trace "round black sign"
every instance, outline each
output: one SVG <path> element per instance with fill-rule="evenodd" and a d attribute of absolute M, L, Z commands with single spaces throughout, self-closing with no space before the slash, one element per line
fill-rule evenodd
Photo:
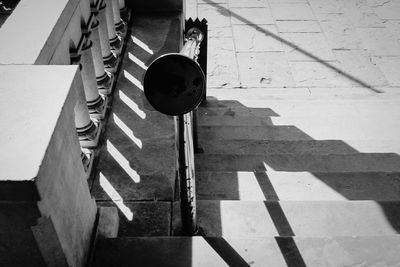
<path fill-rule="evenodd" d="M 206 87 L 205 76 L 201 68 L 198 63 L 188 57 L 181 54 L 174 53 L 161 56 L 151 63 L 145 74 L 144 81 L 144 92 L 146 97 L 152 106 L 159 112 L 169 115 L 181 115 L 189 112 L 196 108 L 202 101 L 205 93 Z"/>

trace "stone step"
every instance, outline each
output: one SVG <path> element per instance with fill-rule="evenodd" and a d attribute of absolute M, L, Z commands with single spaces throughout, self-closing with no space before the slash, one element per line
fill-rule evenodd
<path fill-rule="evenodd" d="M 197 171 L 273 171 L 296 172 L 388 172 L 400 172 L 400 156 L 394 153 L 357 153 L 355 154 L 332 154 L 326 155 L 304 154 L 283 154 L 261 155 L 254 155 L 250 154 L 246 155 L 228 154 L 196 154 L 195 158 L 196 168 Z"/>
<path fill-rule="evenodd" d="M 159 138 L 139 139 L 135 142 L 130 139 L 127 135 L 120 131 L 113 131 L 105 142 L 101 148 L 101 153 L 97 167 L 92 188 L 92 195 L 98 200 L 118 200 L 122 199 L 126 201 L 135 200 L 172 200 L 174 196 L 175 170 L 175 154 L 174 150 L 175 142 L 173 138 Z M 159 151 L 163 151 L 162 155 Z"/>
<path fill-rule="evenodd" d="M 172 208 L 171 209 L 172 203 L 168 201 L 129 201 L 122 199 L 119 200 L 97 201 L 97 206 L 104 207 L 116 207 L 118 211 L 119 222 L 118 233 L 118 237 L 149 236 L 166 236 L 170 235 L 171 216 Z"/>
<path fill-rule="evenodd" d="M 133 200 L 172 200 L 174 196 L 175 170 L 175 158 L 174 153 L 175 140 L 170 138 L 154 138 L 137 140 L 137 143 L 133 142 L 122 132 L 115 131 L 108 138 L 102 148 L 92 187 L 92 195 L 98 200 L 117 200 L 122 199 L 126 201 Z M 160 151 L 164 151 L 163 155 L 160 155 Z"/>
<path fill-rule="evenodd" d="M 199 116 L 198 122 L 200 126 L 286 126 L 294 126 L 306 133 L 317 138 L 319 134 L 333 131 L 339 134 L 341 130 L 348 129 L 344 132 L 355 131 L 359 133 L 367 132 L 361 136 L 375 135 L 373 136 L 383 135 L 382 129 L 386 129 L 400 136 L 400 108 L 399 110 L 386 113 L 364 114 L 366 113 L 333 113 L 315 112 L 304 114 L 298 114 L 291 116 L 282 116 L 265 117 L 243 116 L 239 115 L 233 116 L 226 115 L 220 116 Z"/>
<path fill-rule="evenodd" d="M 271 154 L 352 154 L 361 152 L 364 153 L 395 153 L 400 154 L 400 142 L 397 140 L 335 140 L 300 140 L 296 141 L 290 140 L 275 141 L 257 140 L 226 140 L 222 141 L 201 139 L 200 145 L 204 154 L 263 154 L 261 155 Z"/>
<path fill-rule="evenodd" d="M 198 112 L 199 116 L 244 116 L 267 117 L 303 116 L 314 116 L 319 114 L 339 116 L 351 114 L 363 116 L 367 117 L 374 114 L 397 116 L 400 109 L 398 104 L 398 100 L 378 100 L 373 99 L 369 100 L 318 100 L 313 101 L 291 100 L 284 101 L 258 100 L 248 100 L 244 99 L 240 101 L 234 100 L 210 100 L 198 108 Z"/>
<path fill-rule="evenodd" d="M 322 237 L 345 236 L 376 236 L 397 235 L 400 230 L 400 202 L 354 201 L 233 201 L 197 200 L 197 215 L 198 225 L 202 227 L 206 236 L 223 237 L 258 237 L 281 236 Z M 176 201 L 173 212 L 173 235 L 180 235 L 180 205 Z"/>
<path fill-rule="evenodd" d="M 213 266 L 272 266 L 276 267 L 297 266 L 301 267 L 340 266 L 355 266 L 361 263 L 366 266 L 375 266 L 379 263 L 383 266 L 395 266 L 400 260 L 400 236 L 355 237 L 307 238 L 298 237 L 254 238 L 232 238 L 198 237 L 154 237 L 132 238 L 119 238 L 100 240 L 96 246 L 94 267 L 112 266 L 129 267 L 134 263 L 138 266 L 159 266 L 184 267 L 191 266 L 196 267 Z"/>
<path fill-rule="evenodd" d="M 400 173 L 386 173 L 382 172 L 374 173 L 320 173 L 298 172 L 208 172 L 196 171 L 196 194 L 198 200 L 245 200 L 250 201 L 262 200 L 301 201 L 329 201 L 362 200 L 389 201 L 400 201 Z"/>
<path fill-rule="evenodd" d="M 321 124 L 317 123 L 315 125 L 310 122 L 303 122 L 306 124 L 288 125 L 262 126 L 204 126 L 198 126 L 199 138 L 201 140 L 227 140 L 233 139 L 270 140 L 328 140 L 332 139 L 343 140 L 398 140 L 400 135 L 396 127 L 388 127 L 391 125 L 387 125 L 383 128 L 367 125 L 367 123 L 354 123 L 353 126 L 349 120 L 349 124 L 340 126 L 326 123 Z M 363 128 L 355 125 L 361 125 L 367 128 Z"/>
<path fill-rule="evenodd" d="M 374 99 L 374 101 L 400 99 L 400 94 L 397 87 L 386 87 L 378 88 L 382 93 L 373 92 L 366 88 L 360 87 L 351 87 L 353 88 L 345 87 L 340 88 L 312 87 L 298 87 L 294 88 L 253 88 L 243 89 L 229 88 L 219 89 L 207 88 L 207 100 L 230 100 L 243 101 L 258 100 L 256 101 L 265 100 L 283 101 L 292 100 L 355 100 L 353 99 L 362 100 L 369 100 Z"/>

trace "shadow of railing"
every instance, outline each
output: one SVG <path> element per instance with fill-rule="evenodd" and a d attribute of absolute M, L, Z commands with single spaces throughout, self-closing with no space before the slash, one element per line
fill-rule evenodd
<path fill-rule="evenodd" d="M 274 125 L 271 118 L 280 116 L 266 104 L 264 108 L 250 108 L 238 101 L 226 100 L 219 100 L 213 97 L 209 97 L 201 112 L 202 120 L 207 124 L 207 118 L 218 117 L 225 121 L 228 117 L 239 119 L 241 116 L 244 124 L 240 128 L 248 130 L 234 133 L 235 129 L 229 129 L 233 134 L 227 137 L 223 131 L 213 132 L 219 126 L 200 126 L 200 145 L 204 151 L 203 155 L 197 155 L 203 159 L 196 164 L 197 176 L 202 175 L 201 181 L 205 184 L 197 183 L 199 200 L 207 200 L 211 199 L 217 200 L 203 205 L 208 207 L 203 216 L 211 211 L 216 212 L 223 210 L 218 200 L 241 200 L 239 172 L 248 172 L 253 174 L 263 195 L 265 207 L 276 229 L 277 235 L 275 239 L 287 266 L 307 266 L 294 239 L 296 235 L 280 203 L 280 194 L 276 190 L 269 176 L 269 172 L 289 172 L 308 173 L 335 192 L 336 200 L 373 200 L 380 206 L 385 219 L 391 227 L 394 233 L 400 233 L 400 222 L 396 218 L 400 209 L 397 203 L 398 185 L 394 185 L 398 179 L 400 171 L 400 156 L 395 153 L 362 153 L 342 140 L 316 140 L 293 125 Z M 255 148 L 246 141 L 252 141 L 259 145 L 265 144 L 271 136 L 273 141 L 290 141 L 279 149 L 264 150 Z M 211 218 L 216 219 L 210 229 L 209 234 L 223 236 L 222 214 L 213 214 Z M 221 187 L 213 188 L 207 187 L 207 181 L 217 180 L 224 176 Z M 333 200 L 328 197 L 317 198 L 318 196 L 304 200 L 322 201 Z M 260 126 L 244 126 L 249 123 L 250 119 L 258 121 Z M 264 128 L 278 136 L 269 135 L 266 131 L 258 134 L 254 133 Z M 283 151 L 290 146 L 294 147 L 296 151 Z M 382 177 L 381 184 L 375 182 Z M 277 157 L 274 153 L 281 154 Z M 315 164 L 314 160 L 320 161 Z M 292 181 L 293 185 L 298 182 Z M 286 159 L 292 157 L 291 161 Z M 322 160 L 317 159 L 322 156 Z M 392 179 L 391 183 L 387 182 Z"/>

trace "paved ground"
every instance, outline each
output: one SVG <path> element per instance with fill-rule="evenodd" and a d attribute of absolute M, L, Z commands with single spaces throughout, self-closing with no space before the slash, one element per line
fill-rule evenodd
<path fill-rule="evenodd" d="M 209 22 L 210 31 L 208 79 L 210 88 L 247 88 L 258 87 L 267 88 L 318 87 L 322 88 L 343 87 L 364 87 L 372 91 L 384 91 L 382 87 L 400 86 L 400 1 L 396 0 L 196 0 L 189 0 L 187 4 L 187 17 L 205 17 Z"/>

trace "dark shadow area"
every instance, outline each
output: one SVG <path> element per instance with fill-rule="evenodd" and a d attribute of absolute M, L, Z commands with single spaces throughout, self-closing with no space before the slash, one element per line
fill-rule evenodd
<path fill-rule="evenodd" d="M 0 204 L 0 266 L 13 266 L 17 267 L 30 266 L 37 267 L 46 266 L 36 242 L 35 238 L 30 227 L 37 225 L 37 219 L 41 216 L 37 206 L 36 202 L 30 202 L 10 203 L 4 202 Z M 24 254 L 24 258 L 20 256 Z"/>
<path fill-rule="evenodd" d="M 204 2 L 212 6 L 217 7 L 218 12 L 223 16 L 231 16 L 252 27 L 257 31 L 271 37 L 276 40 L 289 47 L 298 51 L 302 54 L 315 61 L 333 70 L 352 81 L 376 93 L 383 93 L 381 91 L 343 70 L 338 68 L 326 61 L 325 61 L 304 49 L 281 37 L 267 30 L 262 28 L 251 21 L 235 13 L 224 7 L 220 4 L 209 0 L 204 0 Z"/>
<path fill-rule="evenodd" d="M 342 140 L 315 140 L 295 126 L 291 125 L 274 126 L 271 118 L 280 115 L 267 106 L 263 108 L 249 108 L 238 101 L 226 100 L 219 100 L 213 97 L 208 97 L 208 101 L 199 109 L 200 118 L 204 123 L 199 126 L 199 142 L 205 153 L 196 155 L 196 183 L 199 206 L 199 225 L 212 218 L 212 226 L 207 223 L 204 229 L 206 235 L 215 236 L 223 236 L 222 214 L 218 214 L 223 208 L 218 200 L 241 200 L 240 181 L 239 172 L 245 172 L 253 175 L 263 195 L 265 206 L 278 234 L 275 240 L 288 266 L 307 266 L 293 238 L 296 235 L 280 203 L 281 199 L 273 184 L 279 183 L 276 173 L 308 173 L 347 200 L 371 200 L 379 204 L 387 221 L 396 232 L 400 234 L 400 205 L 398 201 L 400 190 L 400 156 L 395 153 L 362 153 Z M 212 124 L 219 119 L 221 124 L 230 118 L 238 121 L 242 118 L 242 126 L 218 125 L 208 126 L 207 119 Z M 326 200 L 323 196 L 317 194 L 314 199 L 308 195 L 316 193 L 306 190 L 302 196 L 311 201 Z M 259 121 L 261 126 L 248 126 L 254 121 Z M 282 182 L 297 184 L 298 180 L 286 180 Z M 275 172 L 274 183 L 270 179 L 271 171 Z M 237 259 L 235 253 L 227 254 Z"/>
<path fill-rule="evenodd" d="M 214 250 L 228 265 L 229 266 L 241 267 L 250 266 L 236 251 L 224 238 L 216 238 L 204 237 L 204 239 Z"/>

